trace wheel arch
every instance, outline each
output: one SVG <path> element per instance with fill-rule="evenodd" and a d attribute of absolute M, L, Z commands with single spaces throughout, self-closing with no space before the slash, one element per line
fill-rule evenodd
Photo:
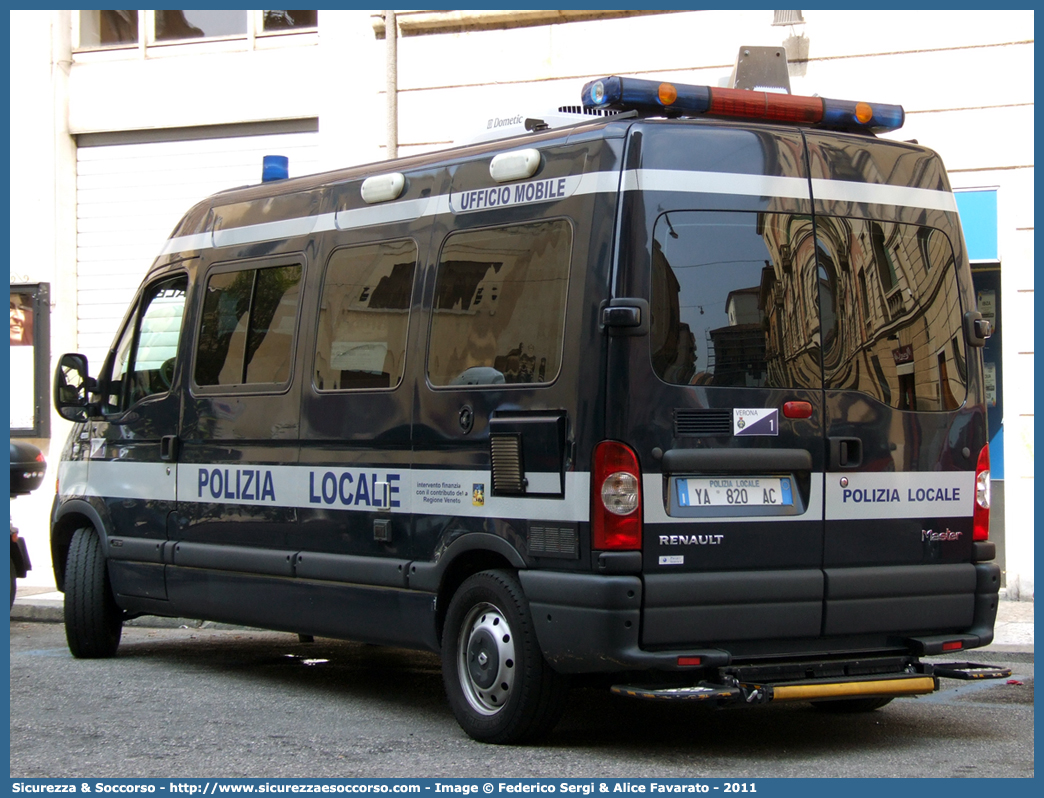
<path fill-rule="evenodd" d="M 474 574 L 485 570 L 502 569 L 516 571 L 528 567 L 521 555 L 509 542 L 498 536 L 485 533 L 469 533 L 454 541 L 431 569 L 431 573 L 423 575 L 419 581 L 416 577 L 421 573 L 418 563 L 411 571 L 411 587 L 418 586 L 417 581 L 430 583 L 436 594 L 435 631 L 437 640 L 441 642 L 447 610 L 453 595 L 464 581 Z"/>
<path fill-rule="evenodd" d="M 79 499 L 73 499 L 62 504 L 55 513 L 52 521 L 50 546 L 53 570 L 58 590 L 64 592 L 66 562 L 73 535 L 76 530 L 85 526 L 92 526 L 99 535 L 104 552 L 108 550 L 107 531 L 106 525 L 96 508 L 86 501 Z"/>

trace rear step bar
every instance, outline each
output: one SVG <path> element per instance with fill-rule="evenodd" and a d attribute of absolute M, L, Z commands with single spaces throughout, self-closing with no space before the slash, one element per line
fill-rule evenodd
<path fill-rule="evenodd" d="M 824 678 L 760 684 L 741 682 L 727 675 L 718 683 L 702 681 L 694 685 L 635 686 L 627 685 L 615 685 L 610 688 L 614 694 L 644 699 L 669 700 L 708 701 L 717 705 L 768 703 L 772 701 L 810 701 L 851 698 L 892 697 L 923 695 L 938 691 L 940 677 L 965 680 L 1006 678 L 1011 675 L 1011 669 L 966 662 L 948 662 L 938 664 L 914 663 L 915 673 L 876 674 L 872 677 Z"/>

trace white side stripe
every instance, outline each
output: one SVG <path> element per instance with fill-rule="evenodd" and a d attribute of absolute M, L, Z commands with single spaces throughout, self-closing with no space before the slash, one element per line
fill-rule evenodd
<path fill-rule="evenodd" d="M 349 230 L 452 213 L 449 194 L 406 200 L 312 216 L 171 238 L 163 246 L 160 255 L 275 240 L 330 230 Z M 635 170 L 584 173 L 573 194 L 583 195 L 629 191 L 661 191 L 799 199 L 809 199 L 809 180 L 796 177 L 694 171 L 639 169 Z M 928 189 L 820 179 L 811 179 L 812 193 L 817 200 L 823 200 L 919 208 L 956 212 L 956 204 L 953 193 Z"/>
<path fill-rule="evenodd" d="M 956 212 L 957 208 L 953 193 L 928 189 L 899 186 L 819 179 L 812 179 L 812 189 L 815 199 L 845 202 L 910 207 Z"/>
<path fill-rule="evenodd" d="M 748 174 L 695 171 L 661 170 L 642 169 L 630 171 L 625 181 L 628 190 L 653 191 L 665 191 L 805 199 L 809 198 L 809 183 L 804 178 Z"/>
<path fill-rule="evenodd" d="M 342 467 L 313 465 L 179 464 L 168 476 L 166 463 L 91 460 L 88 481 L 85 468 L 62 468 L 61 496 L 85 495 L 111 499 L 159 500 L 192 504 L 221 504 L 233 506 L 282 507 L 328 511 L 373 512 L 380 510 L 381 484 L 387 483 L 391 505 L 386 512 L 424 515 L 571 522 L 583 522 L 589 519 L 590 473 L 569 471 L 565 476 L 565 496 L 561 498 L 538 494 L 523 497 L 493 496 L 489 470 L 445 470 L 369 467 Z M 534 474 L 535 490 L 557 489 L 559 475 Z"/>

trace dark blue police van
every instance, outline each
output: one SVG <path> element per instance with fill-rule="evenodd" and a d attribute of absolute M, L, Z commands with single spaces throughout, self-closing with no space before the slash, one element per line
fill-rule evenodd
<path fill-rule="evenodd" d="M 941 159 L 925 147 L 875 137 L 903 124 L 901 107 L 609 77 L 584 87 L 588 118 L 559 129 L 535 122 L 526 136 L 218 193 L 186 213 L 148 274 L 95 378 L 82 355 L 64 355 L 54 377 L 57 409 L 76 423 L 62 456 L 50 541 L 70 648 L 76 657 L 114 656 L 125 619 L 144 614 L 190 617 L 441 652 L 448 701 L 463 729 L 477 740 L 511 744 L 547 733 L 561 714 L 570 674 L 614 673 L 618 694 L 725 704 L 796 700 L 839 711 L 873 710 L 895 697 L 933 692 L 940 676 L 979 678 L 1001 674 L 982 665 L 920 660 L 991 643 L 1000 577 L 988 536 L 989 466 L 981 348 L 990 329 L 978 313 L 955 203 Z"/>

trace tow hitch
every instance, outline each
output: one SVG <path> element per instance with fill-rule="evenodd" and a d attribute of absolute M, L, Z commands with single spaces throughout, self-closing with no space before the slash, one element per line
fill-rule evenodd
<path fill-rule="evenodd" d="M 829 699 L 914 696 L 932 693 L 939 689 L 938 678 L 969 680 L 1008 678 L 1011 674 L 1011 669 L 968 662 L 925 663 L 913 661 L 901 672 L 798 679 L 784 681 L 762 682 L 743 681 L 724 673 L 716 680 L 703 680 L 691 685 L 636 686 L 630 685 L 613 685 L 610 690 L 615 694 L 640 699 L 707 702 L 719 706 L 763 704 L 774 701 L 815 701 Z"/>

